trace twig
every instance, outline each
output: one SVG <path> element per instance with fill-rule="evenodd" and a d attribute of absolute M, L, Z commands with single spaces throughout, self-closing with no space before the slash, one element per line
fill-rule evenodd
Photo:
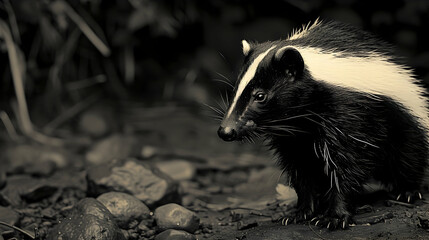
<path fill-rule="evenodd" d="M 125 76 L 125 80 L 126 84 L 131 85 L 135 80 L 135 60 L 134 56 L 133 47 L 131 46 L 126 46 L 124 49 Z"/>
<path fill-rule="evenodd" d="M 108 57 L 111 53 L 110 49 L 95 33 L 90 27 L 76 11 L 66 2 L 62 0 L 58 0 L 53 3 L 52 8 L 58 11 L 64 12 L 78 27 L 84 34 L 88 39 L 100 52 L 103 56 Z"/>
<path fill-rule="evenodd" d="M 18 105 L 18 109 L 17 116 L 19 120 L 21 131 L 27 136 L 35 140 L 46 144 L 55 145 L 62 145 L 63 143 L 60 139 L 48 137 L 43 135 L 39 133 L 34 130 L 33 125 L 30 118 L 24 90 L 24 79 L 25 67 L 24 62 L 25 60 L 23 55 L 16 46 L 12 38 L 10 30 L 6 23 L 0 19 L 0 37 L 4 38 L 8 52 L 9 61 L 12 74 L 13 82 Z"/>
<path fill-rule="evenodd" d="M 12 74 L 15 91 L 18 103 L 18 109 L 22 127 L 23 132 L 28 133 L 33 132 L 33 127 L 30 119 L 26 100 L 25 96 L 23 74 L 25 71 L 25 67 L 19 62 L 24 59 L 20 59 L 19 54 L 11 35 L 9 28 L 6 23 L 2 20 L 0 20 L 0 35 L 4 38 L 8 52 L 9 61 Z"/>
<path fill-rule="evenodd" d="M 309 225 L 308 225 L 310 229 L 311 229 L 313 233 L 317 235 L 320 239 L 324 240 L 327 238 L 325 238 L 320 234 L 313 229 L 310 223 Z"/>
<path fill-rule="evenodd" d="M 398 201 L 394 200 L 387 200 L 388 203 L 394 204 L 407 207 L 408 208 L 413 208 L 416 206 L 412 204 L 411 204 Z"/>
<path fill-rule="evenodd" d="M 32 239 L 36 239 L 35 235 L 25 230 L 14 226 L 2 221 L 0 221 L 0 225 L 2 225 L 13 229 L 20 232 L 25 235 Z"/>
<path fill-rule="evenodd" d="M 17 43 L 21 43 L 20 34 L 17 21 L 16 18 L 16 16 L 12 6 L 10 2 L 10 0 L 4 0 L 4 5 L 6 10 L 8 14 L 9 20 L 11 27 L 12 33 L 14 38 Z"/>
<path fill-rule="evenodd" d="M 69 91 L 73 91 L 78 90 L 84 88 L 90 87 L 101 83 L 105 83 L 107 79 L 106 75 L 102 74 L 101 74 L 88 78 L 83 79 L 73 82 L 67 83 L 66 88 Z"/>
<path fill-rule="evenodd" d="M 65 122 L 73 117 L 82 111 L 95 102 L 100 98 L 101 94 L 100 92 L 96 92 L 96 93 L 79 102 L 64 112 L 56 118 L 50 122 L 43 128 L 43 132 L 44 132 L 48 134 L 52 133 L 53 131 Z"/>

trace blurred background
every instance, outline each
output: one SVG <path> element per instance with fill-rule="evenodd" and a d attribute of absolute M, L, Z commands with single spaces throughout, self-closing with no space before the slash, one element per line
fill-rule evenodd
<path fill-rule="evenodd" d="M 242 39 L 264 41 L 286 38 L 291 31 L 319 17 L 324 20 L 336 20 L 352 24 L 374 33 L 382 39 L 395 45 L 420 79 L 429 82 L 429 36 L 427 30 L 429 23 L 429 1 L 424 0 L 402 1 L 337 0 L 324 1 L 320 0 L 247 1 L 233 0 L 204 1 L 190 0 L 165 1 L 159 0 L 67 0 L 0 0 L 0 106 L 2 123 L 1 131 L 12 135 L 17 131 L 32 132 L 35 126 L 52 135 L 54 129 L 73 120 L 81 112 L 101 99 L 108 99 L 110 107 L 121 101 L 129 101 L 120 106 L 129 106 L 130 102 L 152 105 L 170 103 L 200 106 L 204 103 L 212 105 L 230 88 L 223 81 L 234 83 L 242 60 L 240 43 Z M 117 117 L 114 112 L 110 117 Z"/>

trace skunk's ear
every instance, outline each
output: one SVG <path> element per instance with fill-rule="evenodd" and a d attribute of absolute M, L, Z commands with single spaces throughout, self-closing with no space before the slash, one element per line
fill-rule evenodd
<path fill-rule="evenodd" d="M 242 48 L 244 56 L 247 56 L 249 53 L 251 49 L 251 45 L 245 40 L 242 40 Z"/>
<path fill-rule="evenodd" d="M 297 75 L 301 75 L 304 69 L 304 61 L 300 53 L 296 48 L 288 46 L 280 48 L 274 55 L 273 64 L 280 70 L 284 70 L 285 72 L 292 80 L 296 78 Z"/>

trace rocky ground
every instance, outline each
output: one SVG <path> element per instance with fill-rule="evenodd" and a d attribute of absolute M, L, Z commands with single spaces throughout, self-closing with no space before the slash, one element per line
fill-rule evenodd
<path fill-rule="evenodd" d="M 390 200 L 386 193 L 373 194 L 368 197 L 355 217 L 355 224 L 346 230 L 331 231 L 307 224 L 282 226 L 277 220 L 292 210 L 296 200 L 295 192 L 282 184 L 283 177 L 268 152 L 261 144 L 225 143 L 218 139 L 216 134 L 217 124 L 198 111 L 172 104 L 159 107 L 144 107 L 129 104 L 117 111 L 98 105 L 81 114 L 71 125 L 71 129 L 79 129 L 80 139 L 61 147 L 53 147 L 18 139 L 13 142 L 4 140 L 1 147 L 0 174 L 0 240 L 23 239 L 277 239 L 429 239 L 429 203 L 425 199 L 412 205 Z M 429 193 L 424 193 L 423 198 L 429 200 Z M 119 114 L 122 118 L 113 118 Z"/>

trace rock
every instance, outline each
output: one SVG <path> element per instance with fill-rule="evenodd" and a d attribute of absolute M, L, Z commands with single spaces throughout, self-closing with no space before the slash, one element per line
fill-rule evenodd
<path fill-rule="evenodd" d="M 28 202 L 35 202 L 51 196 L 59 189 L 51 182 L 41 179 L 34 178 L 27 175 L 16 175 L 8 177 L 8 183 L 4 189 L 0 191 L 0 195 L 3 200 L 4 201 L 13 206 L 19 206 L 24 199 Z"/>
<path fill-rule="evenodd" d="M 169 229 L 162 232 L 155 237 L 155 240 L 196 240 L 196 236 L 185 231 L 177 230 L 173 229 Z"/>
<path fill-rule="evenodd" d="M 115 120 L 116 118 L 112 115 L 114 114 L 112 110 L 109 106 L 103 105 L 98 105 L 98 104 L 93 107 L 87 110 L 81 114 L 78 121 L 78 125 L 81 132 L 85 133 L 93 137 L 100 137 L 104 136 L 113 130 L 116 130 L 116 126 L 117 124 Z"/>
<path fill-rule="evenodd" d="M 164 230 L 169 229 L 184 230 L 188 232 L 193 233 L 199 228 L 199 224 L 200 220 L 195 213 L 177 204 L 171 203 L 157 208 L 154 212 L 154 217 L 159 229 Z"/>
<path fill-rule="evenodd" d="M 123 229 L 128 229 L 131 222 L 136 221 L 140 221 L 144 218 L 149 216 L 150 212 L 149 208 L 143 203 L 138 199 L 131 195 L 125 193 L 117 192 L 109 192 L 101 195 L 97 198 L 112 214 L 115 220 L 119 227 Z"/>
<path fill-rule="evenodd" d="M 19 220 L 20 217 L 18 213 L 12 209 L 10 208 L 0 206 L 0 221 L 3 222 L 4 222 L 13 226 L 17 224 Z M 0 225 L 0 234 L 4 231 L 11 230 L 10 228 Z"/>
<path fill-rule="evenodd" d="M 0 191 L 6 184 L 7 177 L 5 171 L 1 170 L 0 171 Z"/>
<path fill-rule="evenodd" d="M 125 238 L 121 231 L 116 224 L 113 216 L 103 204 L 92 198 L 84 198 L 75 205 L 66 218 L 59 222 L 48 234 L 47 238 L 48 240 L 67 239 L 86 239 L 109 240 L 114 239 L 121 240 L 125 240 Z"/>
<path fill-rule="evenodd" d="M 8 182 L 5 188 L 0 191 L 0 204 L 5 205 L 19 206 L 24 201 L 30 203 L 39 201 L 50 197 L 60 189 L 72 188 L 76 188 L 86 192 L 86 188 L 87 184 L 83 173 L 71 171 L 57 171 L 54 175 L 48 178 L 36 178 L 26 175 L 15 175 L 8 177 Z"/>
<path fill-rule="evenodd" d="M 122 159 L 139 155 L 141 150 L 141 145 L 136 137 L 126 135 L 116 134 L 103 139 L 98 142 L 86 153 L 85 158 L 87 163 L 94 165 L 106 164 L 110 162 L 114 159 Z"/>
<path fill-rule="evenodd" d="M 40 146 L 34 145 L 18 145 L 20 146 L 11 147 L 6 150 L 3 157 L 5 159 L 7 172 L 14 173 L 25 173 L 38 176 L 48 176 L 52 174 L 56 168 L 62 168 L 66 166 L 68 161 L 66 157 L 66 152 L 58 150 Z"/>
<path fill-rule="evenodd" d="M 153 146 L 143 146 L 141 150 L 141 154 L 140 152 L 142 158 L 146 159 L 154 157 L 159 151 L 159 149 Z"/>
<path fill-rule="evenodd" d="M 188 180 L 192 179 L 195 175 L 196 169 L 192 164 L 187 161 L 181 160 L 170 160 L 172 161 L 167 161 L 157 162 L 156 165 L 161 171 L 169 176 L 174 180 L 179 181 L 184 180 Z"/>
<path fill-rule="evenodd" d="M 245 230 L 251 228 L 256 227 L 258 226 L 258 222 L 257 224 L 256 220 L 251 220 L 253 221 L 239 221 L 237 224 L 237 230 Z"/>
<path fill-rule="evenodd" d="M 143 202 L 150 207 L 157 206 L 164 203 L 178 201 L 178 185 L 169 177 L 155 168 L 134 159 L 127 159 L 122 161 L 112 161 L 110 165 L 97 166 L 90 169 L 89 168 L 87 177 L 88 181 L 88 189 L 90 194 L 97 196 L 100 194 L 111 191 L 125 192 L 132 195 Z"/>

